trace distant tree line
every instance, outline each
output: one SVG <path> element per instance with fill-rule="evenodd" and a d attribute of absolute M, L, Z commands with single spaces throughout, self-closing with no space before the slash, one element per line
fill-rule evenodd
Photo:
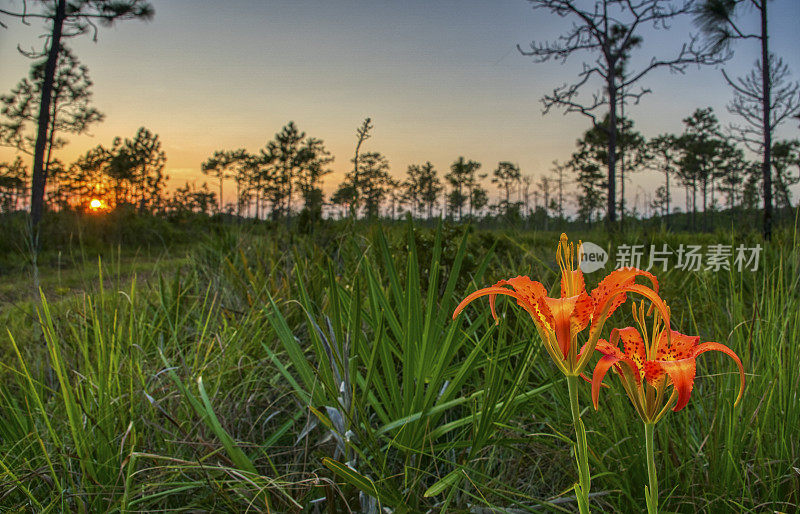
<path fill-rule="evenodd" d="M 724 208 L 733 215 L 736 211 L 755 210 L 766 192 L 759 162 L 748 160 L 740 141 L 735 135 L 722 129 L 711 107 L 696 110 L 683 120 L 684 130 L 679 134 L 663 134 L 648 140 L 633 129 L 633 122 L 625 118 L 618 118 L 618 140 L 616 161 L 622 164 L 617 171 L 617 182 L 623 186 L 615 199 L 615 204 L 620 215 L 665 217 L 680 210 L 675 206 L 676 187 L 683 188 L 686 210 L 690 220 L 690 228 L 699 228 L 698 211 L 703 213 L 702 228 L 707 228 L 707 214 Z M 586 222 L 602 219 L 602 210 L 607 201 L 607 190 L 604 171 L 608 162 L 606 139 L 608 132 L 602 127 L 591 127 L 577 142 L 578 149 L 566 165 L 575 175 L 578 188 L 578 217 Z M 790 188 L 800 182 L 800 140 L 779 140 L 773 143 L 771 163 L 772 167 L 771 192 L 779 209 L 792 208 L 792 196 Z M 642 206 L 645 212 L 625 209 L 624 185 L 631 174 L 645 169 L 656 170 L 664 176 L 663 184 L 657 187 L 652 198 Z"/>
<path fill-rule="evenodd" d="M 535 178 L 510 161 L 499 161 L 489 173 L 481 172 L 483 164 L 459 155 L 442 175 L 430 161 L 409 165 L 401 178 L 391 173 L 389 160 L 379 151 L 364 151 L 360 148 L 369 135 L 369 123 L 359 128 L 359 150 L 351 161 L 352 167 L 327 199 L 322 190 L 322 178 L 329 174 L 333 158 L 322 140 L 306 135 L 291 121 L 255 153 L 242 148 L 216 151 L 201 164 L 201 171 L 214 182 L 197 185 L 188 182 L 172 191 L 166 190 L 165 155 L 158 136 L 142 126 L 132 138 L 115 138 L 109 146 L 98 145 L 68 165 L 55 158 L 48 165 L 51 178 L 46 195 L 48 209 L 88 209 L 92 199 L 101 199 L 110 208 L 126 205 L 141 212 L 158 213 L 191 212 L 234 215 L 243 218 L 286 220 L 298 215 L 314 220 L 324 216 L 355 219 L 398 218 L 406 214 L 423 219 L 441 216 L 455 221 L 494 218 L 515 221 L 536 219 L 546 224 L 571 219 L 567 212 L 575 209 L 575 220 L 587 223 L 601 221 L 607 200 L 606 168 L 608 164 L 607 130 L 602 126 L 591 126 L 579 139 L 569 161 L 554 164 L 547 174 Z M 635 130 L 632 120 L 618 117 L 616 154 L 618 193 L 614 202 L 621 217 L 668 217 L 680 211 L 675 202 L 681 188 L 690 228 L 708 228 L 707 214 L 724 209 L 733 214 L 756 209 L 765 192 L 759 163 L 747 160 L 745 151 L 734 135 L 725 133 L 711 108 L 702 108 L 683 119 L 684 129 L 680 134 L 664 134 L 648 139 Z M 800 183 L 800 140 L 780 140 L 772 145 L 772 192 L 779 210 L 793 207 L 791 187 Z M 13 163 L 0 163 L 0 209 L 6 212 L 24 208 L 29 185 L 28 169 L 19 156 Z M 635 173 L 651 169 L 662 175 L 663 181 L 646 201 L 625 202 L 625 185 Z M 226 184 L 236 188 L 227 194 L 234 202 L 224 203 Z M 493 202 L 490 187 L 496 189 Z"/>

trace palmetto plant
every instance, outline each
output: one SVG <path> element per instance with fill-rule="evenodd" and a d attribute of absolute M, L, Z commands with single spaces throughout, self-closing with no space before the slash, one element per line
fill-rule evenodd
<path fill-rule="evenodd" d="M 297 398 L 311 410 L 322 425 L 331 432 L 336 443 L 332 454 L 323 461 L 337 476 L 362 492 L 362 507 L 370 497 L 401 512 L 421 509 L 426 497 L 447 493 L 443 506 L 453 501 L 458 490 L 455 486 L 465 478 L 475 456 L 495 441 L 497 430 L 515 414 L 521 405 L 550 386 L 528 389 L 526 372 L 535 360 L 536 350 L 529 345 L 509 343 L 504 333 L 499 343 L 494 343 L 495 330 L 477 336 L 478 322 L 463 332 L 449 320 L 468 238 L 464 237 L 446 274 L 442 268 L 442 228 L 437 231 L 425 287 L 422 280 L 413 230 L 409 229 L 404 270 L 390 251 L 382 230 L 374 237 L 377 259 L 367 258 L 362 261 L 363 287 L 359 279 L 342 284 L 330 264 L 326 271 L 328 284 L 323 316 L 299 280 L 300 301 L 307 318 L 310 356 L 286 323 L 275 301 L 270 299 L 267 313 L 293 368 L 281 366 L 281 371 L 293 385 Z M 451 469 L 439 480 L 435 470 Z M 478 269 L 485 269 L 488 254 Z"/>

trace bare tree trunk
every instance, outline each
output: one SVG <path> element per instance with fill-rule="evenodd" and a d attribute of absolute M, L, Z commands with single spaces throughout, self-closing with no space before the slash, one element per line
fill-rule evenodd
<path fill-rule="evenodd" d="M 62 35 L 63 24 L 66 14 L 66 0 L 57 0 L 50 45 L 41 91 L 40 107 L 37 124 L 37 137 L 34 152 L 31 195 L 31 225 L 36 228 L 42 217 L 46 179 L 46 171 L 44 165 L 45 150 L 48 137 L 48 130 L 50 123 L 50 107 L 56 67 L 60 49 L 60 42 Z"/>
<path fill-rule="evenodd" d="M 608 180 L 607 203 L 607 222 L 609 226 L 613 225 L 616 221 L 616 162 L 617 140 L 617 114 L 616 116 L 617 101 L 615 79 L 612 66 L 612 71 L 610 71 L 607 86 L 608 90 L 609 104 L 608 149 Z"/>
<path fill-rule="evenodd" d="M 708 213 L 707 200 L 708 184 L 708 180 L 709 179 L 705 178 L 702 183 L 703 209 L 703 229 L 708 231 Z"/>
<path fill-rule="evenodd" d="M 619 216 L 621 222 L 624 222 L 625 212 L 625 148 L 623 139 L 624 131 L 624 125 L 623 126 L 623 132 L 619 134 L 619 145 L 621 149 L 620 160 L 620 211 Z M 621 117 L 624 124 L 625 108 L 624 92 L 621 88 L 622 97 L 620 101 L 621 113 Z M 616 124 L 613 129 L 616 133 Z"/>
<path fill-rule="evenodd" d="M 219 192 L 218 209 L 218 213 L 222 214 L 223 206 L 223 177 L 222 172 L 219 176 Z"/>
<path fill-rule="evenodd" d="M 771 84 L 769 60 L 767 20 L 767 0 L 761 0 L 761 44 L 762 76 L 762 89 L 763 93 L 762 102 L 763 139 L 764 151 L 762 166 L 762 170 L 764 189 L 764 208 L 763 235 L 766 240 L 771 239 L 773 206 L 772 197 L 771 154 L 771 121 L 770 117 L 771 103 Z"/>
<path fill-rule="evenodd" d="M 669 169 L 665 167 L 665 180 L 666 206 L 665 219 L 667 218 L 670 212 L 670 192 L 669 173 Z"/>
<path fill-rule="evenodd" d="M 54 137 L 58 95 L 54 99 L 51 93 L 51 100 L 52 104 L 48 130 L 47 133 L 48 134 L 46 146 L 46 154 L 43 163 L 45 177 L 49 176 L 50 172 L 49 166 L 51 162 Z"/>

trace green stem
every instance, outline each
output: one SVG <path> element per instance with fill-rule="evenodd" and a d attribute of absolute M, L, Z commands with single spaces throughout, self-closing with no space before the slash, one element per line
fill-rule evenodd
<path fill-rule="evenodd" d="M 658 507 L 658 489 L 654 455 L 654 435 L 655 423 L 644 423 L 647 462 L 649 485 L 649 490 L 646 490 L 646 496 L 648 513 L 653 514 L 657 513 Z"/>
<path fill-rule="evenodd" d="M 580 377 L 577 375 L 567 375 L 567 379 L 573 423 L 576 434 L 576 460 L 579 478 L 579 482 L 575 488 L 580 514 L 589 513 L 589 506 L 588 499 L 590 487 L 590 476 L 588 462 L 588 449 L 585 428 L 580 417 L 580 413 L 578 397 L 578 389 Z"/>

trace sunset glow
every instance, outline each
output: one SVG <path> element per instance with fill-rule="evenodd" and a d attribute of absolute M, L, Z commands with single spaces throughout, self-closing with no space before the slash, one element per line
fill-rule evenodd
<path fill-rule="evenodd" d="M 89 203 L 89 210 L 92 212 L 98 212 L 102 211 L 107 210 L 107 206 L 105 202 L 99 199 L 94 198 Z"/>

